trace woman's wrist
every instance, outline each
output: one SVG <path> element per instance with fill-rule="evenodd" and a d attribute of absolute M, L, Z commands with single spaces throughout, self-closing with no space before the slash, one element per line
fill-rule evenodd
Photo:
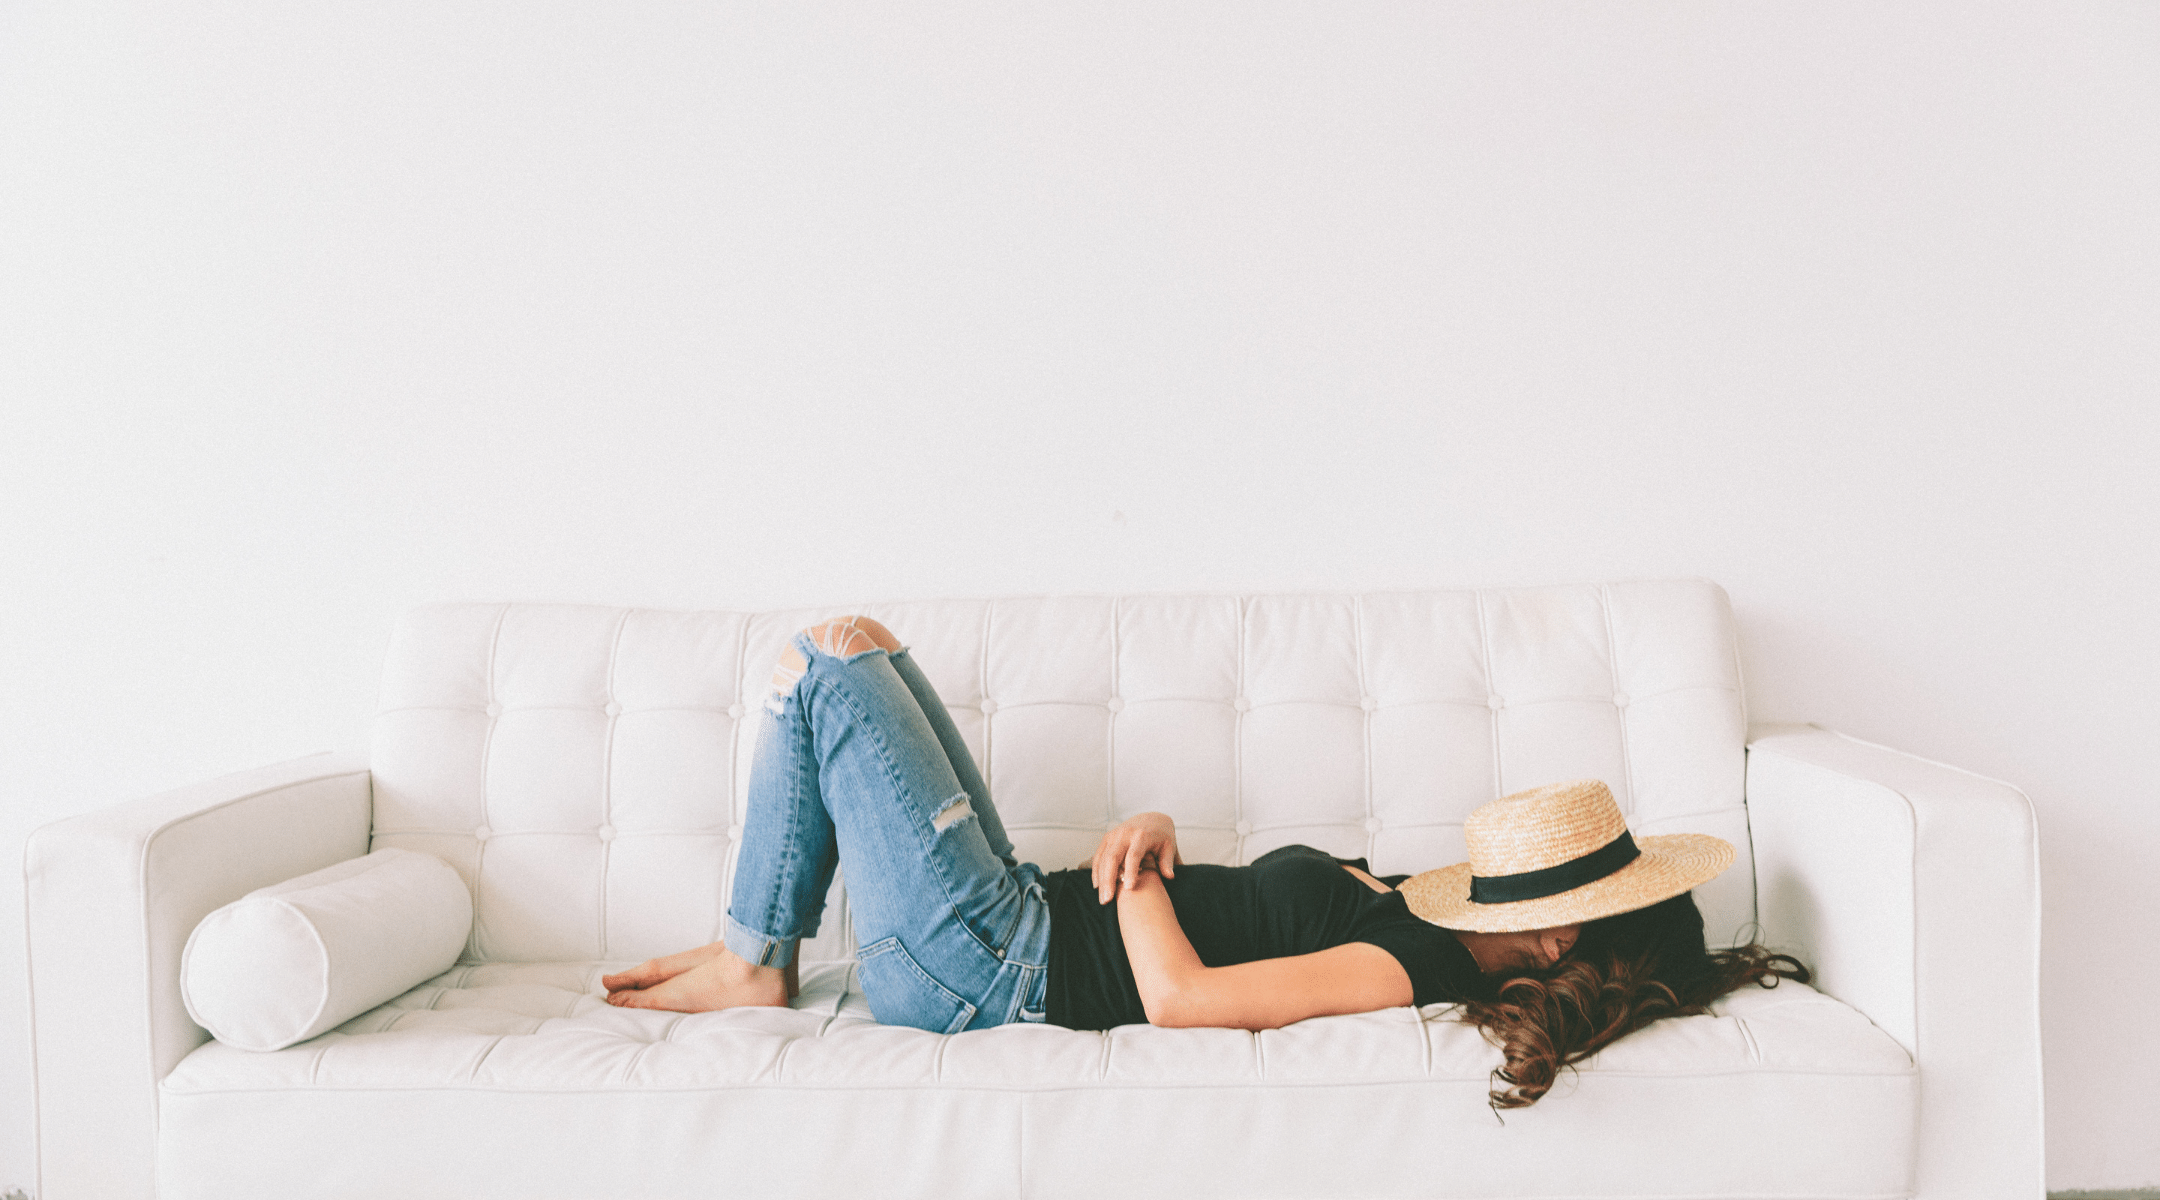
<path fill-rule="evenodd" d="M 1165 884 L 1154 867 L 1136 868 L 1128 884 L 1117 892 L 1119 927 L 1136 988 L 1151 1024 L 1179 1024 L 1180 998 L 1191 975 L 1205 968 L 1180 926 Z"/>
<path fill-rule="evenodd" d="M 1137 866 L 1128 874 L 1120 877 L 1121 891 L 1144 886 L 1145 882 L 1151 878 L 1161 883 L 1161 875 L 1151 866 Z"/>

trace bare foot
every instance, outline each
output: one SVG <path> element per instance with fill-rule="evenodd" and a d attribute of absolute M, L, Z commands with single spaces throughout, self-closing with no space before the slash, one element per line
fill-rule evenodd
<path fill-rule="evenodd" d="M 724 943 L 716 942 L 711 944 L 664 957 L 652 959 L 626 971 L 602 977 L 602 985 L 610 993 L 627 989 L 642 989 L 657 985 L 715 958 L 724 951 Z"/>
<path fill-rule="evenodd" d="M 694 1013 L 744 1006 L 787 1006 L 790 994 L 788 972 L 781 968 L 752 965 L 722 947 L 717 955 L 657 983 L 640 988 L 628 988 L 611 991 L 606 1000 L 610 1005 Z"/>

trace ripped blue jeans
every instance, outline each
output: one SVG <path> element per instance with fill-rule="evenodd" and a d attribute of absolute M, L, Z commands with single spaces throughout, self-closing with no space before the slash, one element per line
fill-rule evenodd
<path fill-rule="evenodd" d="M 748 787 L 747 811 L 723 938 L 730 951 L 753 963 L 782 967 L 793 960 L 799 939 L 816 934 L 836 864 L 845 864 L 861 988 L 878 1022 L 948 1033 L 1045 1018 L 1050 916 L 1038 866 L 1017 861 L 985 784 L 947 711 L 907 650 L 872 649 L 840 658 L 826 653 L 804 631 L 792 640 L 809 664 L 800 679 L 765 705 Z"/>

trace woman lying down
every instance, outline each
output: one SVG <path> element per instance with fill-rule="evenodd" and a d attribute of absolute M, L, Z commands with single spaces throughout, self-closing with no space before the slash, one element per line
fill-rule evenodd
<path fill-rule="evenodd" d="M 1170 817 L 1143 813 L 1108 831 L 1089 864 L 1052 874 L 1017 860 L 982 779 L 946 710 L 907 650 L 877 621 L 850 616 L 798 632 L 780 660 L 755 751 L 740 852 L 722 941 L 605 977 L 609 1004 L 689 1012 L 786 1003 L 796 994 L 796 944 L 816 932 L 835 867 L 844 860 L 857 940 L 859 983 L 878 1021 L 949 1034 L 1023 1020 L 1093 1030 L 1129 1023 L 1271 1029 L 1316 1016 L 1452 1001 L 1505 1052 L 1492 1103 L 1519 1108 L 1545 1095 L 1559 1069 L 1662 1017 L 1695 1013 L 1740 985 L 1809 977 L 1799 962 L 1754 944 L 1710 953 L 1690 890 L 1728 867 L 1735 850 L 1720 838 L 1689 834 L 1632 838 L 1606 785 L 1590 780 L 1507 796 L 1475 810 L 1464 827 L 1471 861 L 1410 876 L 1373 877 L 1363 866 L 1302 846 L 1283 846 L 1243 868 L 1182 863 Z"/>

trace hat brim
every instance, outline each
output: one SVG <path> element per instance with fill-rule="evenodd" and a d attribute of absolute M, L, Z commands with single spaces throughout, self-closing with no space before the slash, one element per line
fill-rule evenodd
<path fill-rule="evenodd" d="M 1552 896 L 1500 904 L 1481 904 L 1470 901 L 1471 869 L 1469 862 L 1419 873 L 1398 886 L 1410 911 L 1427 922 L 1451 929 L 1478 932 L 1518 932 L 1582 923 L 1643 908 L 1686 892 L 1721 873 L 1736 859 L 1735 847 L 1720 837 L 1698 834 L 1670 834 L 1636 838 L 1640 856 L 1609 876 Z"/>

